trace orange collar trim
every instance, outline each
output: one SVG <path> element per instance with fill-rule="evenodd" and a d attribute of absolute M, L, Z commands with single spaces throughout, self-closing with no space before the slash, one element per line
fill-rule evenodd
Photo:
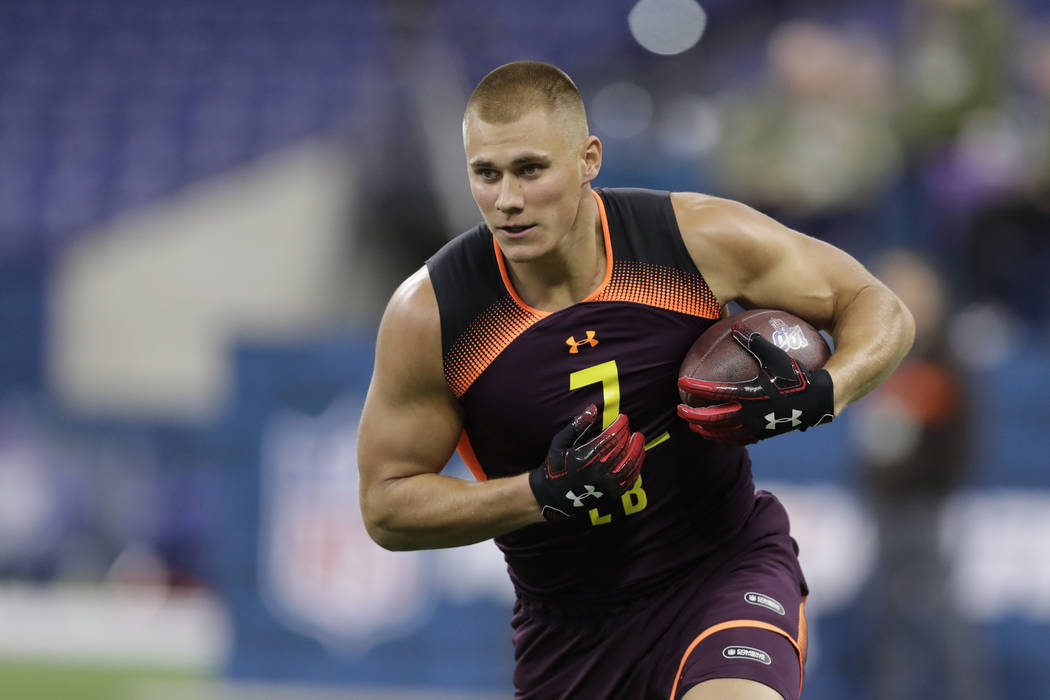
<path fill-rule="evenodd" d="M 613 264 L 613 257 L 610 231 L 604 203 L 598 193 L 592 189 L 591 193 L 596 201 L 603 234 L 606 262 L 605 272 L 602 281 L 596 289 L 580 302 L 589 302 L 598 299 L 608 286 L 612 276 Z M 495 256 L 504 286 L 517 305 L 529 313 L 541 318 L 548 316 L 551 312 L 536 309 L 529 305 L 519 296 L 510 279 L 504 257 L 494 234 L 492 240 Z"/>

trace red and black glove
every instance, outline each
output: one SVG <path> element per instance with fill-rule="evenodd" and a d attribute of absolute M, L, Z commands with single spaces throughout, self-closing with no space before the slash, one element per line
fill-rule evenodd
<path fill-rule="evenodd" d="M 529 479 L 533 493 L 546 520 L 561 520 L 585 512 L 605 499 L 614 500 L 635 485 L 644 459 L 644 436 L 637 432 L 631 434 L 627 417 L 622 414 L 604 431 L 600 430 L 597 407 L 592 404 L 553 438 L 545 463 L 530 472 Z"/>
<path fill-rule="evenodd" d="M 678 415 L 689 423 L 690 429 L 717 443 L 743 445 L 784 433 L 830 422 L 834 416 L 834 398 L 832 381 L 828 372 L 822 369 L 807 370 L 780 348 L 743 324 L 737 323 L 732 326 L 732 337 L 754 356 L 759 366 L 758 376 L 750 381 L 736 383 L 712 381 L 681 377 L 678 382 L 680 389 L 711 405 L 696 408 L 683 403 L 678 406 Z"/>

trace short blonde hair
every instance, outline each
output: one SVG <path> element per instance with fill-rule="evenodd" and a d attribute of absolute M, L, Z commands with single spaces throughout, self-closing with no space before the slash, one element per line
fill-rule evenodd
<path fill-rule="evenodd" d="M 536 61 L 517 61 L 500 66 L 484 77 L 476 87 L 467 103 L 464 115 L 464 124 L 472 114 L 484 121 L 494 123 L 506 123 L 515 121 L 536 108 L 546 109 L 563 121 L 571 143 L 582 143 L 589 133 L 584 103 L 577 87 L 565 72 L 552 65 Z"/>

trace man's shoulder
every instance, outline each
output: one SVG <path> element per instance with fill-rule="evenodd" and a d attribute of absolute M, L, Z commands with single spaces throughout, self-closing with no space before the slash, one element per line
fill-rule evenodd
<path fill-rule="evenodd" d="M 399 285 L 391 297 L 384 315 L 384 323 L 421 330 L 435 325 L 438 320 L 438 309 L 433 285 L 427 267 L 422 266 Z"/>
<path fill-rule="evenodd" d="M 428 274 L 435 310 L 440 317 L 443 347 L 447 350 L 459 335 L 479 314 L 507 295 L 503 284 L 496 249 L 491 232 L 485 224 L 481 224 L 453 238 L 427 260 L 425 268 Z"/>
<path fill-rule="evenodd" d="M 742 202 L 710 194 L 687 191 L 678 191 L 669 193 L 671 203 L 680 224 L 694 224 L 691 228 L 724 230 L 728 226 L 737 225 L 751 217 L 759 216 L 758 212 Z"/>

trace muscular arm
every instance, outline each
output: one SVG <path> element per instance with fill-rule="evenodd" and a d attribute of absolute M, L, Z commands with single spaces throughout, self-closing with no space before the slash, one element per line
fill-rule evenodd
<path fill-rule="evenodd" d="M 835 351 L 825 366 L 834 384 L 836 415 L 851 402 L 872 390 L 892 372 L 910 348 L 914 337 L 914 323 L 910 312 L 887 287 L 869 273 L 861 264 L 840 249 L 790 229 L 741 203 L 692 193 L 674 193 L 672 202 L 686 246 L 715 296 L 723 305 L 733 300 L 748 308 L 775 308 L 788 311 L 829 332 L 835 340 Z"/>
<path fill-rule="evenodd" d="M 454 451 L 462 429 L 460 410 L 443 377 L 440 326 L 436 299 L 425 267 L 404 282 L 391 299 L 380 326 L 376 349 L 376 362 L 359 429 L 358 454 L 361 511 L 370 537 L 386 549 L 401 550 L 459 546 L 484 540 L 543 520 L 528 483 L 528 474 L 474 483 L 440 474 Z"/>

